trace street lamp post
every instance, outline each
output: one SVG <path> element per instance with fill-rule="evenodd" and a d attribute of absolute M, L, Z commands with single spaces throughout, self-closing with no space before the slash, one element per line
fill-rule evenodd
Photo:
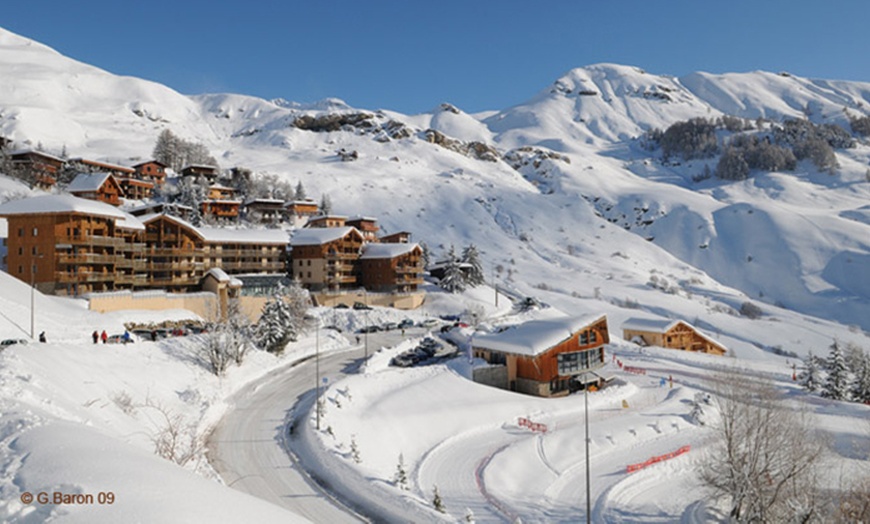
<path fill-rule="evenodd" d="M 370 320 L 367 297 L 367 290 L 364 289 L 364 301 L 366 308 L 365 312 L 366 318 L 366 328 L 364 331 L 364 360 L 368 361 L 367 360 L 368 356 L 368 333 L 370 329 Z"/>
<path fill-rule="evenodd" d="M 316 351 L 315 355 L 316 377 L 316 429 L 320 430 L 321 405 L 320 402 L 320 381 L 319 358 L 319 320 L 316 320 L 315 328 L 316 338 Z"/>
<path fill-rule="evenodd" d="M 590 480 L 589 446 L 589 427 L 588 404 L 588 383 L 587 376 L 584 372 L 584 391 L 585 435 L 585 456 L 586 478 L 586 520 L 587 524 L 591 524 L 591 503 Z"/>
<path fill-rule="evenodd" d="M 36 262 L 37 259 L 43 258 L 43 255 L 31 255 L 31 283 L 30 303 L 31 307 L 30 324 L 30 336 L 32 340 L 35 339 L 35 284 Z"/>

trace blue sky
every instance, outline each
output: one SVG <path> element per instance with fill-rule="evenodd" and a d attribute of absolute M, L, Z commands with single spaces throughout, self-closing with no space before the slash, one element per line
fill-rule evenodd
<path fill-rule="evenodd" d="M 761 69 L 818 78 L 870 81 L 870 47 L 866 27 L 870 14 L 870 1 L 832 0 L 825 2 L 764 0 L 550 1 L 362 1 L 248 1 L 152 0 L 147 2 L 30 0 L 6 3 L 0 13 L 1 27 L 51 46 L 63 54 L 115 73 L 135 76 L 163 83 L 185 94 L 228 92 L 305 102 L 336 96 L 356 107 L 418 113 L 448 101 L 469 112 L 503 108 L 526 101 L 572 68 L 602 62 L 636 65 L 652 73 L 680 76 L 693 71 L 740 72 Z"/>

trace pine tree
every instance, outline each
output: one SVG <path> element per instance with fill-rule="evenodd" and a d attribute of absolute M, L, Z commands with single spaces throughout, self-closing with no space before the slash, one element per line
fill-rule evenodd
<path fill-rule="evenodd" d="M 852 399 L 857 402 L 870 403 L 870 356 L 862 351 L 860 359 L 853 367 L 855 377 L 852 384 L 851 393 Z"/>
<path fill-rule="evenodd" d="M 804 362 L 803 370 L 799 373 L 797 378 L 800 385 L 810 392 L 814 392 L 820 389 L 822 385 L 822 366 L 817 357 L 810 351 Z"/>
<path fill-rule="evenodd" d="M 428 268 L 431 263 L 431 253 L 428 246 L 425 242 L 421 242 L 420 244 L 422 252 L 422 255 L 421 255 L 424 267 L 424 268 Z"/>
<path fill-rule="evenodd" d="M 307 194 L 301 181 L 299 181 L 296 187 L 293 199 L 297 201 L 302 201 L 307 198 Z"/>
<path fill-rule="evenodd" d="M 437 485 L 433 485 L 433 505 L 436 510 L 442 513 L 447 513 L 442 499 L 439 492 Z"/>
<path fill-rule="evenodd" d="M 463 273 L 456 258 L 454 246 L 452 244 L 447 255 L 447 259 L 443 277 L 439 283 L 440 287 L 451 293 L 455 293 L 464 291 L 466 287 L 465 278 Z"/>
<path fill-rule="evenodd" d="M 396 472 L 394 476 L 394 482 L 397 487 L 402 490 L 408 490 L 408 478 L 405 464 L 404 463 L 403 454 L 400 453 L 398 460 L 397 468 Z"/>
<path fill-rule="evenodd" d="M 469 286 L 474 287 L 484 284 L 485 280 L 483 269 L 476 246 L 474 244 L 470 244 L 462 251 L 462 262 L 468 264 L 469 266 L 465 275 L 465 281 Z"/>
<path fill-rule="evenodd" d="M 319 205 L 321 213 L 324 215 L 329 215 L 332 211 L 332 203 L 330 198 L 328 194 L 324 193 L 322 196 L 321 201 Z"/>
<path fill-rule="evenodd" d="M 288 343 L 296 340 L 305 327 L 305 318 L 308 306 L 308 294 L 297 282 L 293 282 L 289 287 L 280 289 L 264 306 L 261 316 L 255 328 L 254 337 L 260 347 L 270 352 L 280 353 Z"/>
<path fill-rule="evenodd" d="M 836 400 L 848 400 L 850 392 L 850 376 L 848 367 L 846 363 L 844 354 L 838 342 L 835 340 L 831 346 L 829 356 L 827 360 L 827 367 L 828 375 L 822 391 L 822 396 Z"/>

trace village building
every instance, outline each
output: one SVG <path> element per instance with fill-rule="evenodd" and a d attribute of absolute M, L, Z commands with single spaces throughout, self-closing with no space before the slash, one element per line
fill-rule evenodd
<path fill-rule="evenodd" d="M 42 293 L 64 295 L 78 295 L 92 292 L 128 289 L 145 284 L 144 265 L 144 225 L 136 218 L 104 203 L 75 197 L 70 195 L 46 195 L 8 202 L 0 205 L 0 217 L 7 218 L 8 228 L 6 266 L 9 274 L 27 282 L 33 282 Z"/>
<path fill-rule="evenodd" d="M 137 178 L 145 181 L 149 181 L 158 186 L 162 186 L 166 180 L 166 165 L 156 160 L 150 160 L 148 161 L 139 163 L 133 166 Z"/>
<path fill-rule="evenodd" d="M 121 189 L 124 198 L 130 200 L 141 200 L 150 199 L 153 195 L 154 183 L 150 181 L 131 177 L 118 177 L 117 181 Z"/>
<path fill-rule="evenodd" d="M 622 325 L 624 339 L 646 346 L 654 346 L 719 355 L 723 355 L 728 351 L 725 346 L 702 332 L 687 322 L 679 320 L 669 320 L 642 318 L 629 318 Z"/>
<path fill-rule="evenodd" d="M 180 218 L 165 214 L 140 217 L 146 228 L 145 238 L 148 281 L 148 287 L 160 288 L 172 291 L 188 291 L 197 289 L 206 273 L 213 268 L 220 268 L 229 275 L 246 274 L 286 274 L 286 250 L 288 242 L 288 234 L 281 230 L 260 230 L 205 227 L 196 227 Z"/>
<path fill-rule="evenodd" d="M 368 242 L 378 242 L 377 234 L 380 228 L 378 227 L 376 218 L 366 217 L 362 217 L 360 216 L 347 219 L 344 225 L 354 227 L 362 233 L 364 238 Z"/>
<path fill-rule="evenodd" d="M 32 150 L 19 150 L 8 153 L 13 173 L 9 173 L 16 177 L 30 182 L 35 188 L 49 190 L 56 185 L 58 175 L 65 163 L 63 159 L 40 151 Z"/>
<path fill-rule="evenodd" d="M 193 216 L 195 210 L 191 207 L 175 202 L 151 202 L 127 210 L 131 214 L 138 217 L 148 215 L 152 215 L 164 213 L 175 216 L 187 221 Z"/>
<path fill-rule="evenodd" d="M 417 291 L 419 285 L 423 283 L 423 276 L 422 250 L 418 244 L 391 244 L 369 243 L 365 247 L 360 259 L 361 269 L 361 283 L 366 290 L 376 292 L 399 293 L 412 293 Z"/>
<path fill-rule="evenodd" d="M 306 226 L 308 228 L 340 228 L 346 226 L 347 218 L 346 216 L 338 215 L 319 215 L 321 216 L 310 217 Z"/>
<path fill-rule="evenodd" d="M 120 198 L 123 193 L 121 186 L 115 177 L 109 173 L 79 173 L 67 187 L 67 191 L 74 196 L 81 198 L 103 202 L 115 206 L 120 206 Z"/>
<path fill-rule="evenodd" d="M 81 173 L 107 173 L 111 174 L 117 178 L 126 177 L 131 177 L 135 175 L 135 169 L 124 166 L 77 157 L 69 159 L 65 162 L 68 168 Z"/>
<path fill-rule="evenodd" d="M 411 238 L 412 233 L 405 231 L 401 231 L 380 237 L 380 242 L 385 243 L 409 243 Z"/>
<path fill-rule="evenodd" d="M 352 226 L 325 228 L 308 228 L 296 231 L 290 242 L 291 250 L 291 276 L 307 288 L 314 291 L 328 291 L 337 292 L 357 287 L 359 283 L 360 264 L 359 259 L 364 240 L 362 234 Z"/>
<path fill-rule="evenodd" d="M 182 168 L 180 175 L 185 178 L 192 177 L 195 179 L 201 177 L 205 178 L 210 184 L 216 183 L 219 175 L 218 168 L 217 166 L 209 165 L 189 165 Z"/>
<path fill-rule="evenodd" d="M 600 384 L 602 379 L 595 371 L 605 365 L 604 345 L 610 342 L 605 314 L 593 316 L 559 318 L 529 321 L 498 332 L 473 336 L 471 344 L 474 357 L 484 360 L 488 365 L 474 367 L 474 381 L 509 390 L 544 397 L 562 396 L 591 384 Z"/>
<path fill-rule="evenodd" d="M 243 203 L 244 215 L 249 221 L 264 224 L 277 224 L 283 221 L 285 214 L 284 201 L 279 199 L 260 198 L 248 199 Z"/>
<path fill-rule="evenodd" d="M 242 202 L 233 198 L 235 193 L 235 189 L 219 184 L 211 184 L 208 189 L 207 198 L 200 205 L 200 210 L 203 216 L 209 216 L 221 220 L 236 220 L 240 215 L 240 211 Z"/>

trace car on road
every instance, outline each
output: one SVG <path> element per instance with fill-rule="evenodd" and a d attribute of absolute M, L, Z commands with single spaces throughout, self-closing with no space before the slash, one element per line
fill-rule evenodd
<path fill-rule="evenodd" d="M 342 303 L 339 303 L 332 307 L 335 309 L 348 309 L 348 307 L 346 304 Z"/>
<path fill-rule="evenodd" d="M 133 343 L 134 341 L 133 337 L 129 336 L 125 338 L 125 334 L 114 334 L 107 337 L 106 343 L 111 344 L 120 344 Z"/>
<path fill-rule="evenodd" d="M 410 328 L 414 326 L 414 321 L 406 318 L 399 323 L 398 326 L 399 329 L 405 329 Z"/>
<path fill-rule="evenodd" d="M 438 319 L 432 318 L 428 318 L 420 322 L 420 326 L 423 327 L 432 327 L 436 326 L 441 323 Z"/>
<path fill-rule="evenodd" d="M 394 322 L 388 322 L 383 325 L 382 328 L 385 331 L 389 331 L 394 330 L 398 328 L 398 324 Z"/>
<path fill-rule="evenodd" d="M 21 345 L 25 345 L 29 342 L 25 339 L 6 339 L 1 341 L 0 342 L 0 349 L 4 349 L 9 346 L 18 344 Z"/>
<path fill-rule="evenodd" d="M 380 326 L 374 325 L 370 325 L 372 326 L 365 326 L 357 330 L 357 333 L 373 333 L 381 331 L 381 330 Z"/>
<path fill-rule="evenodd" d="M 354 302 L 353 307 L 354 310 L 370 310 L 373 309 L 369 306 L 361 302 Z"/>

